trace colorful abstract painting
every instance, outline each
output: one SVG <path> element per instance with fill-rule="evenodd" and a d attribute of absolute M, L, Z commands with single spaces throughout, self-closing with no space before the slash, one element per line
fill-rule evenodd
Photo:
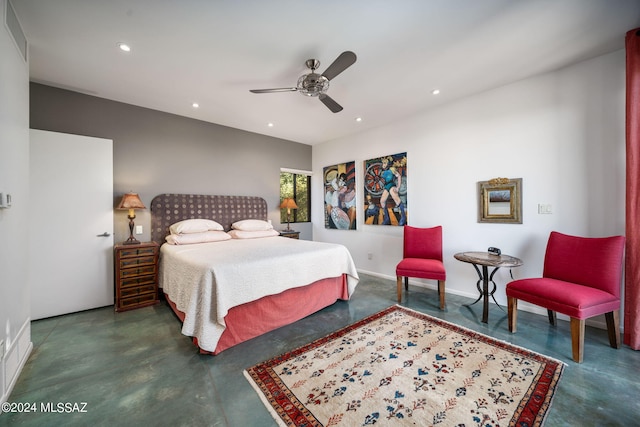
<path fill-rule="evenodd" d="M 357 226 L 356 190 L 355 183 L 355 161 L 344 163 L 323 168 L 324 187 L 325 228 L 332 229 L 351 230 L 355 230 Z"/>
<path fill-rule="evenodd" d="M 385 225 L 402 226 L 407 224 L 407 152 L 384 156 L 364 161 L 364 223 L 371 225 Z"/>

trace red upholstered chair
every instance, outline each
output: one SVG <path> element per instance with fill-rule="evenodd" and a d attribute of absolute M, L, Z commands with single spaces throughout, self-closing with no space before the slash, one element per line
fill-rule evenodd
<path fill-rule="evenodd" d="M 405 290 L 408 290 L 408 277 L 436 280 L 438 281 L 438 292 L 440 300 L 440 308 L 445 309 L 445 288 L 446 272 L 442 260 L 442 226 L 430 228 L 420 228 L 408 226 L 404 226 L 403 260 L 396 266 L 397 284 L 397 292 L 398 302 L 401 302 L 402 292 L 402 277 L 404 277 Z"/>
<path fill-rule="evenodd" d="M 508 302 L 508 316 L 509 330 L 516 333 L 517 313 L 517 301 L 522 300 L 546 308 L 552 325 L 556 324 L 556 312 L 569 316 L 572 339 L 572 359 L 580 364 L 583 360 L 585 325 L 585 319 L 605 313 L 610 345 L 614 348 L 620 348 L 619 316 L 623 253 L 625 238 L 621 236 L 594 238 L 576 237 L 555 232 L 551 232 L 548 242 L 544 260 L 543 277 L 517 280 L 507 284 L 506 291 Z"/>

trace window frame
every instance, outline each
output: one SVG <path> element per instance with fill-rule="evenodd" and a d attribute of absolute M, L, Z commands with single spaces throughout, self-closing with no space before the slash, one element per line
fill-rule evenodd
<path fill-rule="evenodd" d="M 304 220 L 298 220 L 298 209 L 293 209 L 290 218 L 290 223 L 311 223 L 311 180 L 312 172 L 303 170 L 280 168 L 280 181 L 283 173 L 292 174 L 293 190 L 293 194 L 289 197 L 293 197 L 297 204 L 299 205 L 298 196 L 299 189 L 297 187 L 297 180 L 298 176 L 306 176 L 306 192 L 307 202 L 306 206 L 308 214 L 308 219 Z M 281 223 L 286 223 L 286 213 L 281 209 L 280 218 Z M 281 202 L 286 196 L 282 192 L 282 186 L 280 186 L 280 196 Z"/>

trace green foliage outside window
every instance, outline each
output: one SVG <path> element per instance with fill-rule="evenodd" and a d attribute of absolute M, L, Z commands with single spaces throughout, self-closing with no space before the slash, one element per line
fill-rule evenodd
<path fill-rule="evenodd" d="M 310 222 L 310 187 L 311 177 L 304 174 L 298 174 L 287 172 L 280 172 L 280 200 L 287 198 L 293 198 L 299 208 L 291 210 L 290 223 L 303 222 Z M 287 223 L 287 213 L 286 209 L 281 209 L 281 223 Z"/>

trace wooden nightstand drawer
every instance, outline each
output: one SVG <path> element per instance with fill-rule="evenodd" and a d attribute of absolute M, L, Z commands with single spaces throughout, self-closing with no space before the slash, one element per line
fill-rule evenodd
<path fill-rule="evenodd" d="M 153 242 L 134 245 L 115 245 L 115 311 L 122 311 L 151 305 L 159 302 L 158 293 L 158 266 L 159 246 Z"/>
<path fill-rule="evenodd" d="M 139 276 L 146 275 L 152 275 L 156 274 L 156 264 L 152 265 L 149 265 L 138 267 L 122 269 L 120 275 L 121 278 L 126 278 Z"/>
<path fill-rule="evenodd" d="M 119 299 L 116 307 L 116 311 L 121 311 L 138 308 L 150 305 L 157 304 L 157 295 L 153 293 L 148 294 L 142 294 L 137 296 L 126 298 Z"/>
<path fill-rule="evenodd" d="M 132 258 L 120 258 L 119 265 L 122 269 L 131 267 L 148 265 L 155 266 L 156 262 L 156 258 L 155 254 L 150 256 L 143 256 Z"/>
<path fill-rule="evenodd" d="M 134 296 L 138 296 L 144 294 L 154 294 L 158 291 L 155 283 L 149 285 L 126 288 L 122 288 L 120 291 L 120 296 L 122 299 Z"/>
<path fill-rule="evenodd" d="M 124 279 L 120 280 L 120 288 L 122 289 L 132 287 L 137 287 L 150 284 L 156 286 L 156 275 L 149 275 L 147 276 L 143 276 Z"/>
<path fill-rule="evenodd" d="M 140 245 L 135 245 L 136 247 L 130 245 L 121 247 L 120 251 L 120 257 L 123 258 L 139 257 L 141 256 L 148 255 L 155 256 L 157 253 L 157 246 L 155 247 L 148 246 L 144 247 L 140 247 Z"/>

